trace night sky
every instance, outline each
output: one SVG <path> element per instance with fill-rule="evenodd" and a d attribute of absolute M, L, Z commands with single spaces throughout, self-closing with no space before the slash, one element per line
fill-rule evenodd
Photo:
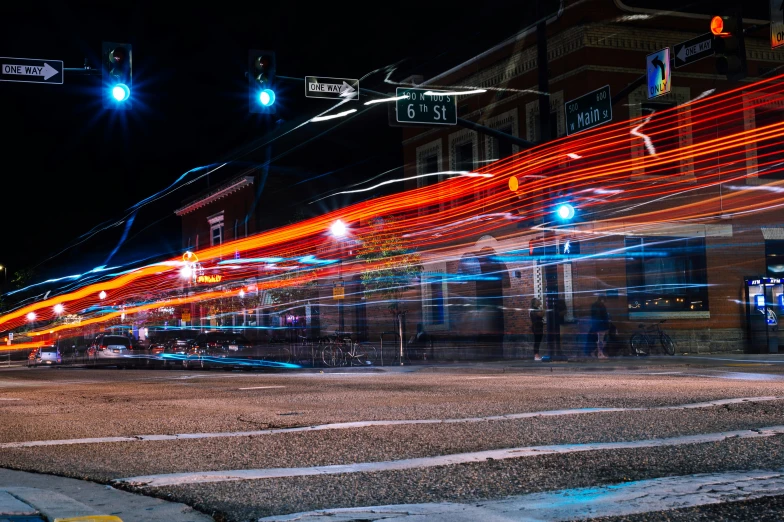
<path fill-rule="evenodd" d="M 96 68 L 102 41 L 130 42 L 133 46 L 133 110 L 106 111 L 100 97 L 101 77 L 66 73 L 64 86 L 0 82 L 0 113 L 2 117 L 2 201 L 0 217 L 5 225 L 0 246 L 0 263 L 9 267 L 9 274 L 24 267 L 36 267 L 37 279 L 79 272 L 107 262 L 111 265 L 155 256 L 176 254 L 180 245 L 179 219 L 172 213 L 188 196 L 206 188 L 206 181 L 186 187 L 140 210 L 123 247 L 109 260 L 126 224 L 119 219 L 135 203 L 167 187 L 186 170 L 224 160 L 238 146 L 262 139 L 272 126 L 270 118 L 248 115 L 245 76 L 247 49 L 268 49 L 276 51 L 278 75 L 300 78 L 310 75 L 358 78 L 375 69 L 401 61 L 395 81 L 415 72 L 429 77 L 479 53 L 524 27 L 522 2 L 493 2 L 494 9 L 465 10 L 421 3 L 349 4 L 321 3 L 319 9 L 297 3 L 214 3 L 209 10 L 195 3 L 161 9 L 161 3 L 125 2 L 123 9 L 110 2 L 28 2 L 17 8 L 6 1 L 1 8 L 0 56 L 65 60 L 65 67 L 81 67 L 85 59 Z M 379 107 L 317 139 L 306 141 L 332 124 L 296 134 L 273 145 L 273 155 L 285 154 L 273 167 L 279 192 L 290 180 L 292 188 L 280 193 L 280 199 L 295 208 L 327 188 L 337 188 L 402 164 L 401 129 L 388 127 L 385 107 Z M 289 123 L 311 117 L 328 108 L 332 102 L 305 98 L 303 81 L 280 81 L 277 85 L 279 110 L 275 118 Z M 392 93 L 394 88 L 384 85 L 379 73 L 360 86 Z M 96 225 L 117 221 L 118 225 L 81 242 Z M 239 160 L 252 164 L 264 158 L 257 150 Z M 305 145 L 287 155 L 290 148 L 304 141 Z M 306 179 L 332 171 L 312 182 Z"/>

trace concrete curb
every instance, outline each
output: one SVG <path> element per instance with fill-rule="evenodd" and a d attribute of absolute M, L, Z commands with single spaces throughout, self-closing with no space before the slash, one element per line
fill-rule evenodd
<path fill-rule="evenodd" d="M 108 486 L 82 480 L 10 470 L 0 468 L 0 515 L 5 514 L 3 500 L 9 497 L 16 499 L 21 506 L 29 506 L 46 518 L 49 522 L 53 522 L 57 519 L 70 519 L 76 517 L 88 517 L 82 520 L 121 520 L 125 522 L 214 522 L 213 518 L 180 503 L 176 503 L 119 490 Z M 4 491 L 8 496 L 1 495 Z M 9 509 L 13 505 L 9 502 Z"/>

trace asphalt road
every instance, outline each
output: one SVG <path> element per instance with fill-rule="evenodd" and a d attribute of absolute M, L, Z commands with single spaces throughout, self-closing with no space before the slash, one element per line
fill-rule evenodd
<path fill-rule="evenodd" d="M 784 361 L 769 357 L 754 360 L 678 358 L 539 365 L 513 363 L 270 373 L 52 368 L 0 370 L 0 467 L 83 478 L 188 504 L 220 520 L 245 521 L 322 509 L 408 504 L 473 503 L 531 494 L 637 483 L 652 479 L 734 471 L 784 471 Z M 784 494 L 774 488 L 758 498 L 736 496 L 699 506 L 655 504 L 644 513 L 622 514 L 574 506 L 573 519 L 659 520 L 663 508 L 671 520 L 779 520 Z M 508 455 L 473 453 L 514 448 Z M 708 440 L 687 438 L 704 434 Z"/>

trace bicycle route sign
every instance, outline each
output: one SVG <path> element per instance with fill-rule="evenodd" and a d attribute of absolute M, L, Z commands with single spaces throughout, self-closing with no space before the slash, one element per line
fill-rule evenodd
<path fill-rule="evenodd" d="M 396 121 L 402 123 L 418 123 L 434 125 L 456 125 L 457 119 L 456 99 L 454 95 L 443 94 L 431 89 L 409 88 L 397 87 L 396 92 Z"/>

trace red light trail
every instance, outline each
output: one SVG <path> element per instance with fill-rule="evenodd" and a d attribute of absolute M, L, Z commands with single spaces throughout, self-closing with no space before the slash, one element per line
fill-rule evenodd
<path fill-rule="evenodd" d="M 530 228 L 520 232 L 516 222 L 544 218 L 543 228 L 557 228 L 561 225 L 549 218 L 563 197 L 579 211 L 571 227 L 591 222 L 594 234 L 611 233 L 622 223 L 651 224 L 677 221 L 682 222 L 767 211 L 784 205 L 784 190 L 753 190 L 755 184 L 742 185 L 748 178 L 758 183 L 762 175 L 767 187 L 782 187 L 784 176 L 769 177 L 784 170 L 784 121 L 756 127 L 749 125 L 747 115 L 784 101 L 782 76 L 716 95 L 704 97 L 666 111 L 600 127 L 525 151 L 478 169 L 483 176 L 456 176 L 432 185 L 360 203 L 309 220 L 198 251 L 203 281 L 238 285 L 254 277 L 259 290 L 298 285 L 319 279 L 356 274 L 373 268 L 372 264 L 348 258 L 341 265 L 322 263 L 316 252 L 326 252 L 334 258 L 344 252 L 328 230 L 339 219 L 348 225 L 351 233 L 361 237 L 364 224 L 377 217 L 393 218 L 387 232 L 400 235 L 408 249 L 436 255 L 475 241 L 476 236 L 493 232 L 506 238 L 531 234 Z M 33 311 L 39 324 L 56 319 L 55 305 L 62 304 L 66 311 L 79 312 L 98 306 L 98 312 L 76 324 L 60 324 L 27 334 L 43 340 L 17 344 L 5 349 L 40 346 L 49 335 L 164 306 L 206 301 L 227 296 L 228 291 L 192 288 L 196 293 L 181 296 L 185 283 L 180 272 L 188 261 L 174 259 L 136 269 L 74 291 L 31 304 L 0 316 L 0 330 L 11 331 L 25 325 L 27 315 Z M 240 252 L 241 258 L 228 264 L 219 264 L 227 253 Z M 280 262 L 242 262 L 246 259 L 284 259 Z M 667 147 L 660 144 L 675 135 L 678 145 Z M 280 273 L 295 269 L 294 276 L 282 277 Z M 732 185 L 733 189 L 719 192 L 720 185 Z"/>

